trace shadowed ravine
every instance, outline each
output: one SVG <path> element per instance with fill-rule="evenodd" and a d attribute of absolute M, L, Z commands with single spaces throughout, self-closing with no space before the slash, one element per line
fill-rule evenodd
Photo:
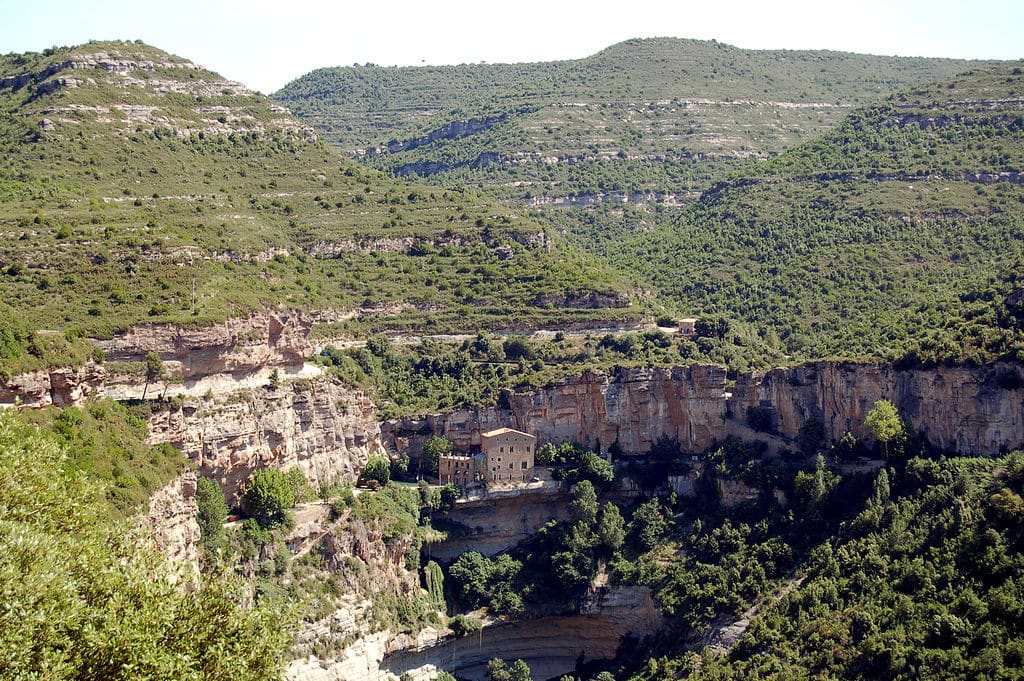
<path fill-rule="evenodd" d="M 648 589 L 641 587 L 623 587 L 612 589 L 603 589 L 583 607 L 584 614 L 543 618 L 490 626 L 465 638 L 455 639 L 418 651 L 407 650 L 385 658 L 381 665 L 381 670 L 399 675 L 429 664 L 473 681 L 486 679 L 486 662 L 495 657 L 525 660 L 534 678 L 543 679 L 573 672 L 579 660 L 613 659 L 625 634 L 641 637 L 653 633 L 660 625 L 661 619 L 655 608 Z"/>

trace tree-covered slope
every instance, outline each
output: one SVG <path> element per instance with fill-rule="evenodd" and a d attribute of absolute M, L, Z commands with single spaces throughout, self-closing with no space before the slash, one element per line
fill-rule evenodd
<path fill-rule="evenodd" d="M 866 356 L 904 357 L 912 361 L 981 361 L 995 356 L 1024 357 L 1020 276 L 1024 266 L 1024 65 L 1019 63 L 971 70 L 957 77 L 896 95 L 877 105 L 855 111 L 832 132 L 758 166 L 745 175 L 716 186 L 674 220 L 622 243 L 605 243 L 604 250 L 620 267 L 633 269 L 655 283 L 665 304 L 681 312 L 721 314 L 756 327 L 780 357 Z"/>
<path fill-rule="evenodd" d="M 693 653 L 649 659 L 632 679 L 847 679 L 1017 679 L 1024 673 L 1024 641 L 1021 637 L 1024 567 L 1021 526 L 1024 517 L 1022 453 L 1018 452 L 998 459 L 911 460 L 903 471 L 882 470 L 865 505 L 814 551 L 798 571 L 804 575 L 799 587 L 762 610 L 734 647 L 721 656 Z"/>
<path fill-rule="evenodd" d="M 67 444 L 42 434 L 10 411 L 0 415 L 0 625 L 0 677 L 7 679 L 242 679 L 262 681 L 279 678 L 288 638 L 282 613 L 264 605 L 247 609 L 238 605 L 239 585 L 220 577 L 198 577 L 168 563 L 139 534 L 126 526 L 107 523 L 106 487 L 86 477 L 70 459 Z M 192 580 L 192 588 L 183 588 L 183 580 Z"/>
<path fill-rule="evenodd" d="M 0 233 L 0 279 L 8 324 L 2 353 L 15 356 L 32 344 L 31 331 L 39 328 L 103 336 L 140 321 L 188 320 L 200 323 L 266 306 L 328 310 L 327 318 L 377 311 L 375 326 L 469 329 L 601 320 L 629 315 L 628 290 L 621 278 L 569 248 L 543 226 L 466 191 L 430 189 L 395 180 L 345 159 L 272 101 L 182 59 L 141 44 L 112 42 L 0 57 Z"/>
<path fill-rule="evenodd" d="M 626 41 L 585 59 L 547 63 L 385 68 L 371 65 L 320 69 L 295 80 L 273 95 L 342 150 L 359 155 L 370 165 L 401 174 L 432 176 L 432 181 L 480 182 L 498 197 L 541 205 L 553 198 L 601 193 L 657 193 L 661 202 L 683 200 L 686 193 L 702 188 L 721 171 L 749 158 L 766 158 L 828 129 L 854 106 L 873 101 L 900 88 L 952 74 L 969 66 L 964 61 L 879 57 L 833 52 L 745 50 L 714 42 L 662 38 Z"/>

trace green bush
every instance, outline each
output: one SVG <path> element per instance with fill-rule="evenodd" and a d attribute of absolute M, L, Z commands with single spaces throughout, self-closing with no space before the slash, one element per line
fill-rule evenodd
<path fill-rule="evenodd" d="M 286 511 L 296 504 L 294 483 L 287 474 L 277 469 L 262 469 L 252 473 L 242 497 L 242 503 L 244 510 L 264 527 L 272 527 L 282 524 L 285 520 Z"/>

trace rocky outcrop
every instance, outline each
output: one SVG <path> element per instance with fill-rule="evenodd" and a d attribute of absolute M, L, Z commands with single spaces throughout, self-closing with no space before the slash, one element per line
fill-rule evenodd
<path fill-rule="evenodd" d="M 544 388 L 504 391 L 498 400 L 501 406 L 459 411 L 417 419 L 405 419 L 381 424 L 385 440 L 399 451 L 408 450 L 417 453 L 425 440 L 432 435 L 442 435 L 452 440 L 460 450 L 479 448 L 481 432 L 500 427 L 511 427 L 535 434 L 541 442 L 577 441 L 589 447 L 606 449 L 615 443 L 626 453 L 644 453 L 662 436 L 676 438 L 687 451 L 700 451 L 724 439 L 723 419 L 726 412 L 726 371 L 724 367 L 698 364 L 685 367 L 658 368 L 636 367 L 611 372 L 589 371 L 564 379 Z"/>
<path fill-rule="evenodd" d="M 662 621 L 647 587 L 604 587 L 595 592 L 577 615 L 550 617 L 486 626 L 480 633 L 461 639 L 448 639 L 440 645 L 422 650 L 407 650 L 384 658 L 381 668 L 397 676 L 425 668 L 441 668 L 467 680 L 480 681 L 486 678 L 486 665 L 491 658 L 500 657 L 508 660 L 523 659 L 530 668 L 534 679 L 554 678 L 574 670 L 581 655 L 586 660 L 606 660 L 614 658 L 625 634 L 640 637 L 652 634 L 660 628 Z"/>
<path fill-rule="evenodd" d="M 157 547 L 172 561 L 193 564 L 198 570 L 198 544 L 200 537 L 200 530 L 197 520 L 198 508 L 196 498 L 196 473 L 190 470 L 178 477 L 152 495 L 147 512 L 143 518 L 143 524 L 149 528 Z"/>
<path fill-rule="evenodd" d="M 1020 365 L 1003 363 L 979 367 L 940 367 L 925 369 L 900 369 L 891 365 L 819 362 L 738 376 L 729 409 L 733 418 L 742 419 L 751 409 L 761 409 L 764 418 L 770 418 L 775 430 L 789 437 L 794 437 L 807 420 L 816 419 L 824 423 L 827 439 L 838 439 L 847 429 L 859 438 L 870 437 L 863 424 L 876 400 L 887 399 L 895 405 L 903 418 L 933 446 L 962 454 L 991 455 L 1024 445 L 1024 369 Z"/>
<path fill-rule="evenodd" d="M 100 391 L 107 373 L 104 367 L 91 361 L 77 369 L 63 367 L 33 372 L 17 376 L 6 382 L 0 384 L 0 406 L 44 407 L 54 405 L 59 407 L 80 406 L 90 396 L 96 394 Z"/>
<path fill-rule="evenodd" d="M 314 319 L 302 313 L 281 311 L 256 313 L 244 318 L 233 318 L 221 323 L 202 327 L 194 327 L 177 324 L 140 324 L 112 340 L 94 340 L 95 344 L 104 351 L 109 362 L 142 362 L 149 352 L 157 352 L 164 364 L 165 370 L 173 377 L 188 381 L 215 374 L 240 374 L 254 372 L 268 367 L 300 365 L 315 349 L 308 336 Z"/>
<path fill-rule="evenodd" d="M 384 538 L 380 523 L 346 512 L 335 523 L 322 523 L 317 549 L 324 560 L 324 566 L 335 579 L 340 576 L 344 593 L 333 603 L 334 609 L 322 619 L 304 625 L 297 634 L 291 662 L 283 677 L 289 681 L 376 681 L 394 678 L 380 667 L 386 655 L 405 650 L 416 650 L 435 645 L 443 632 L 427 627 L 414 635 L 379 629 L 381 623 L 374 624 L 374 600 L 384 593 L 397 602 L 409 599 L 421 593 L 418 572 L 406 569 L 406 555 L 413 543 L 412 535 Z"/>
<path fill-rule="evenodd" d="M 328 377 L 283 381 L 278 387 L 267 386 L 235 391 L 227 394 L 184 399 L 153 415 L 149 420 L 150 440 L 155 443 L 168 443 L 179 449 L 194 462 L 200 474 L 217 479 L 229 500 L 237 498 L 240 488 L 254 470 L 262 467 L 299 468 L 313 484 L 353 481 L 370 455 L 380 448 L 379 429 L 369 397 Z"/>
<path fill-rule="evenodd" d="M 428 545 L 423 548 L 429 557 L 444 561 L 452 561 L 465 551 L 477 551 L 489 557 L 508 549 L 529 537 L 551 520 L 567 520 L 569 516 L 568 509 L 570 498 L 557 483 L 537 483 L 531 488 L 512 489 L 505 493 L 493 493 L 477 498 L 460 501 L 448 515 L 448 520 L 466 529 L 461 535 L 454 531 L 449 531 L 450 538 L 443 542 Z"/>
<path fill-rule="evenodd" d="M 472 135 L 489 129 L 508 120 L 508 114 L 504 113 L 500 115 L 452 121 L 420 137 L 400 141 L 396 140 L 389 141 L 386 146 L 387 153 L 395 154 L 411 150 L 442 140 L 453 140 Z M 369 148 L 366 153 L 372 156 L 384 153 L 385 148 Z"/>
<path fill-rule="evenodd" d="M 739 375 L 731 392 L 727 394 L 725 368 L 709 365 L 666 368 L 630 368 L 608 373 L 591 370 L 542 388 L 503 391 L 496 406 L 382 423 L 382 435 L 390 448 L 417 456 L 424 441 L 435 434 L 447 437 L 461 450 L 479 449 L 481 432 L 500 427 L 511 427 L 535 434 L 541 442 L 577 441 L 591 448 L 607 449 L 615 442 L 625 454 L 644 453 L 661 435 L 677 439 L 684 451 L 699 452 L 723 441 L 730 434 L 742 434 L 746 438 L 767 438 L 772 451 L 792 444 L 802 424 L 814 418 L 824 423 L 826 439 L 835 441 L 846 431 L 870 440 L 863 421 L 878 399 L 893 401 L 903 418 L 934 447 L 969 455 L 989 455 L 1024 446 L 1024 366 L 1004 362 L 980 367 L 943 367 L 905 370 L 889 364 L 815 363 Z M 775 435 L 759 435 L 745 425 L 754 411 Z"/>

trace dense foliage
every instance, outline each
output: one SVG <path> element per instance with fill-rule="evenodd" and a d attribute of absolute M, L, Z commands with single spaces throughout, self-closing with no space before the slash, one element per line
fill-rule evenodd
<path fill-rule="evenodd" d="M 1024 675 L 1023 613 L 1021 593 L 1024 565 L 1021 523 L 1024 518 L 1024 452 L 996 459 L 912 460 L 892 478 L 883 470 L 861 511 L 813 553 L 803 567 L 807 575 L 801 586 L 761 613 L 729 656 L 653 660 L 637 678 L 742 679 L 773 678 L 916 679 L 982 678 L 1011 679 Z"/>
<path fill-rule="evenodd" d="M 1024 311 L 1020 304 L 1020 273 L 1024 264 L 1024 193 L 1020 181 L 1024 144 L 1024 75 L 1019 63 L 971 71 L 953 80 L 901 94 L 879 105 L 856 111 L 835 130 L 715 187 L 675 219 L 606 250 L 615 263 L 646 275 L 679 310 L 726 315 L 739 325 L 754 325 L 777 360 L 835 356 L 897 358 L 909 365 L 942 362 L 983 362 L 998 357 L 1021 358 L 1024 347 Z"/>
<path fill-rule="evenodd" d="M 186 574 L 176 572 L 139 536 L 120 525 L 108 526 L 104 488 L 68 464 L 65 445 L 6 413 L 0 415 L 0 598 L 0 673 L 4 678 L 105 679 L 180 678 L 271 680 L 278 678 L 288 637 L 280 617 L 269 609 L 242 610 L 235 585 L 219 578 L 202 578 L 190 589 L 182 588 Z"/>

